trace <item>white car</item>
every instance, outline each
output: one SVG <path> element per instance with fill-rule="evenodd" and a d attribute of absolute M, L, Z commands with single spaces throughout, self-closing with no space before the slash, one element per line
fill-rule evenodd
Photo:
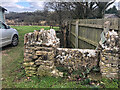
<path fill-rule="evenodd" d="M 17 30 L 12 28 L 4 23 L 0 21 L 0 47 L 1 47 L 11 44 L 13 46 L 17 46 L 18 44 L 19 38 Z"/>

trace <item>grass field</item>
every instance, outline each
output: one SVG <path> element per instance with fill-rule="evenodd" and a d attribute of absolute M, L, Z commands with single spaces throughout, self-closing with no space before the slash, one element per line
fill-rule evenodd
<path fill-rule="evenodd" d="M 25 77 L 25 72 L 22 66 L 23 61 L 24 57 L 23 55 L 24 49 L 24 43 L 23 45 L 24 39 L 24 34 L 29 32 L 33 32 L 35 30 L 39 30 L 41 28 L 49 29 L 49 27 L 39 26 L 11 26 L 14 28 L 18 30 L 19 34 L 19 45 L 16 47 L 11 47 L 10 45 L 5 47 L 3 47 L 2 54 L 2 77 L 3 75 L 2 83 L 2 87 L 5 88 L 98 88 L 102 87 L 107 88 L 117 88 L 118 86 L 118 80 L 112 80 L 105 78 L 101 78 L 99 82 L 101 83 L 101 86 L 98 85 L 98 86 L 94 84 L 94 85 L 90 86 L 92 85 L 82 84 L 81 82 L 73 81 L 68 81 L 68 80 L 64 78 L 46 77 L 38 77 L 36 76 L 32 77 L 28 80 L 26 76 Z M 53 29 L 57 30 L 60 29 L 56 27 Z"/>

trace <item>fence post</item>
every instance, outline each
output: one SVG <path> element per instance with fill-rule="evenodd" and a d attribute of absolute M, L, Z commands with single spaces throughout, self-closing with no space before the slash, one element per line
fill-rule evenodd
<path fill-rule="evenodd" d="M 118 33 L 120 37 L 120 17 L 118 20 Z"/>
<path fill-rule="evenodd" d="M 70 45 L 71 39 L 71 20 L 69 20 L 69 27 L 68 31 L 69 35 L 68 33 L 69 37 L 68 35 L 68 42 L 67 40 L 68 44 L 69 45 Z"/>
<path fill-rule="evenodd" d="M 78 48 L 78 34 L 79 24 L 79 20 L 76 20 L 76 24 L 75 31 L 76 36 L 75 43 L 75 48 Z"/>
<path fill-rule="evenodd" d="M 66 47 L 66 36 L 67 24 L 67 20 L 64 24 L 64 47 Z"/>

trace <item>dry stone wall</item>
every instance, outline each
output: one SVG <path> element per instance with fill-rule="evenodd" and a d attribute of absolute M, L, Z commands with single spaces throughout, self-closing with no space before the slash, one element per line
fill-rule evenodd
<path fill-rule="evenodd" d="M 99 56 L 99 52 L 98 50 L 82 49 L 75 49 L 61 48 L 57 48 L 56 51 L 56 58 L 55 56 L 56 66 L 58 66 L 56 65 L 66 68 L 69 72 L 78 71 L 85 72 L 86 68 L 87 69 L 91 70 L 93 67 L 97 66 L 99 62 L 98 61 Z"/>
<path fill-rule="evenodd" d="M 28 76 L 36 75 L 43 76 L 47 75 L 50 76 L 54 76 L 58 77 L 59 76 L 63 77 L 63 72 L 60 72 L 57 68 L 58 66 L 63 67 L 71 73 L 74 71 L 79 71 L 83 72 L 87 69 L 91 70 L 94 67 L 98 65 L 100 66 L 100 70 L 103 77 L 104 76 L 112 78 L 118 78 L 118 74 L 119 70 L 118 65 L 119 67 L 119 63 L 120 55 L 119 57 L 120 52 L 120 48 L 119 47 L 120 43 L 120 39 L 118 35 L 114 30 L 112 31 L 106 31 L 102 33 L 104 37 L 101 39 L 99 47 L 95 50 L 85 49 L 76 49 L 60 48 L 60 42 L 58 38 L 56 36 L 55 30 L 51 29 L 49 30 L 45 30 L 41 29 L 43 30 L 33 31 L 35 32 L 25 34 L 24 39 L 24 49 L 25 47 L 24 56 L 24 62 L 23 64 L 25 68 L 26 74 Z"/>
<path fill-rule="evenodd" d="M 111 77 L 114 78 L 118 78 L 119 74 L 118 76 L 119 72 L 119 68 L 120 64 L 119 65 L 120 55 L 120 46 L 119 48 L 120 42 L 120 38 L 117 33 L 117 31 L 116 33 L 113 29 L 112 31 L 107 31 L 107 33 L 105 33 L 106 40 L 105 41 L 102 45 L 101 45 L 103 49 L 102 48 L 101 55 L 101 59 L 99 64 L 100 66 L 100 68 L 102 75 L 103 76 L 111 78 Z"/>
<path fill-rule="evenodd" d="M 54 49 L 58 47 L 59 47 L 60 43 L 58 38 L 56 36 L 55 30 L 51 29 L 49 30 L 45 30 L 35 31 L 32 33 L 25 34 L 24 39 L 25 50 L 24 53 L 24 62 L 23 66 L 24 65 L 27 76 L 37 75 L 42 76 L 48 75 L 53 76 L 62 76 L 62 72 L 60 72 L 55 68 L 54 63 L 55 50 Z"/>
<path fill-rule="evenodd" d="M 102 76 L 110 78 L 112 77 L 113 78 L 118 78 L 119 69 L 118 65 L 119 67 L 119 61 L 118 63 L 119 58 L 117 52 L 111 52 L 111 50 L 105 50 L 101 52 L 101 59 L 99 64 L 100 66 L 100 71 L 101 69 Z"/>

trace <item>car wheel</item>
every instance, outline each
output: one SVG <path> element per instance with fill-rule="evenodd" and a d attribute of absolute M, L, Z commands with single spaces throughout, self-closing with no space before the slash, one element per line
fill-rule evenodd
<path fill-rule="evenodd" d="M 18 44 L 18 36 L 16 35 L 14 35 L 12 39 L 12 44 L 11 42 L 12 46 L 17 46 Z"/>

